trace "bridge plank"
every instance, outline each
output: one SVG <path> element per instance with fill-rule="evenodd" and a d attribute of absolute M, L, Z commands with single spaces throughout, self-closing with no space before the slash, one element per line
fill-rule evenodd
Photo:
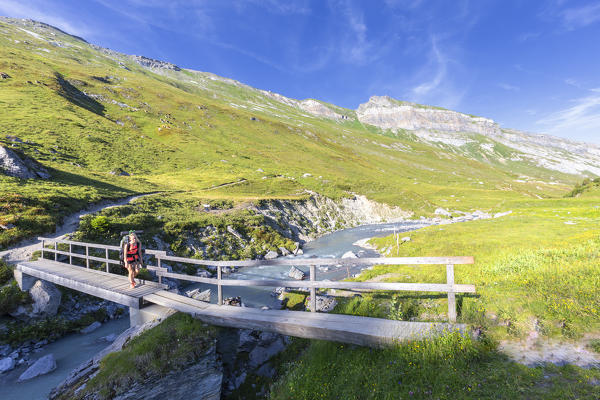
<path fill-rule="evenodd" d="M 449 330 L 464 330 L 466 326 L 453 324 L 397 321 L 374 318 L 335 314 L 314 313 L 280 310 L 264 310 L 249 308 L 226 306 L 219 306 L 202 302 L 164 291 L 160 291 L 143 297 L 144 300 L 191 314 L 196 318 L 213 325 L 268 331 L 294 336 L 314 339 L 318 339 L 373 346 L 379 346 L 393 343 L 404 340 L 411 340 L 434 336 Z"/>
<path fill-rule="evenodd" d="M 164 285 L 146 281 L 134 289 L 130 289 L 128 278 L 124 276 L 97 271 L 50 260 L 40 260 L 29 262 L 24 262 L 17 264 L 16 268 L 25 274 L 92 295 L 135 308 L 139 308 L 144 295 L 163 290 Z"/>

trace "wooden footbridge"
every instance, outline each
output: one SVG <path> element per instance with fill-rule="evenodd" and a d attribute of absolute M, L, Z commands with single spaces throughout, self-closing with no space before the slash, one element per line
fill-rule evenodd
<path fill-rule="evenodd" d="M 15 277 L 22 290 L 27 290 L 39 279 L 118 303 L 130 307 L 131 324 L 135 325 L 167 314 L 173 310 L 187 313 L 212 325 L 268 331 L 305 338 L 320 339 L 372 346 L 387 344 L 409 339 L 417 339 L 434 336 L 449 330 L 465 330 L 464 325 L 456 324 L 456 293 L 476 293 L 473 285 L 454 284 L 454 264 L 473 264 L 473 257 L 420 257 L 341 259 L 322 258 L 237 261 L 211 261 L 169 256 L 163 251 L 147 250 L 156 260 L 156 265 L 147 267 L 157 276 L 157 281 L 142 281 L 133 289 L 129 287 L 128 277 L 110 272 L 118 264 L 118 246 L 114 246 L 55 239 L 39 238 L 41 242 L 41 256 L 35 261 L 21 262 L 16 265 Z M 399 321 L 357 316 L 316 312 L 316 296 L 319 289 L 443 292 L 448 296 L 448 323 Z M 369 265 L 446 265 L 447 279 L 446 283 L 409 283 L 317 281 L 316 266 L 341 266 Z M 223 305 L 222 286 L 307 288 L 310 292 L 310 308 L 312 312 L 262 309 Z M 224 279 L 222 270 L 226 267 L 267 266 L 309 266 L 309 281 L 264 279 L 258 280 Z M 196 300 L 168 290 L 168 286 L 162 283 L 163 278 L 175 279 L 215 285 L 217 289 L 217 303 L 213 304 Z M 162 265 L 166 262 L 216 267 L 217 278 L 208 278 L 171 272 Z"/>

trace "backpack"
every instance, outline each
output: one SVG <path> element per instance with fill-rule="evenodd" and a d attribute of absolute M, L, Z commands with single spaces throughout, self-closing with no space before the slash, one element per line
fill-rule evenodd
<path fill-rule="evenodd" d="M 121 266 L 125 266 L 126 248 L 128 245 L 129 239 L 129 235 L 125 235 L 121 240 L 119 247 L 119 259 Z M 143 268 L 144 266 L 145 268 L 144 257 L 144 249 L 142 244 L 141 241 L 138 241 L 140 257 L 140 262 Z"/>
<path fill-rule="evenodd" d="M 121 266 L 124 266 L 125 255 L 124 248 L 125 246 L 128 242 L 128 235 L 126 235 L 122 237 L 122 238 L 119 245 L 119 259 Z"/>

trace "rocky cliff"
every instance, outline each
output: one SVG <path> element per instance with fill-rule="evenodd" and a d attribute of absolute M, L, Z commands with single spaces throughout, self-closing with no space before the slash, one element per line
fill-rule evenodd
<path fill-rule="evenodd" d="M 472 116 L 453 111 L 395 100 L 387 96 L 372 96 L 368 102 L 360 105 L 357 110 L 357 116 L 360 122 L 395 131 L 399 129 L 412 130 L 433 130 L 447 132 L 471 132 L 486 135 L 492 135 L 500 132 L 500 126 L 491 119 Z"/>
<path fill-rule="evenodd" d="M 372 201 L 363 196 L 359 195 L 335 201 L 313 192 L 309 199 L 301 201 L 291 201 L 279 200 L 265 201 L 254 208 L 256 212 L 266 216 L 273 226 L 285 236 L 302 243 L 312 240 L 326 233 L 363 224 L 367 224 L 398 221 L 404 219 L 410 218 L 413 214 L 397 207 L 393 207 Z"/>

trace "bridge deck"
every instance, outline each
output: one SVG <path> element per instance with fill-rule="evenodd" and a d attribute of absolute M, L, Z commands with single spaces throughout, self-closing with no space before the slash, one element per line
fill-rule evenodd
<path fill-rule="evenodd" d="M 63 263 L 45 259 L 43 260 L 17 263 L 16 269 L 23 274 L 40 279 L 121 304 L 136 308 L 140 308 L 144 296 L 164 289 L 165 285 L 148 281 L 144 281 L 133 289 L 131 288 L 127 277 Z"/>
<path fill-rule="evenodd" d="M 367 346 L 390 344 L 408 339 L 412 340 L 435 336 L 449 330 L 459 330 L 464 332 L 466 326 L 459 324 L 396 321 L 383 319 L 336 314 L 314 313 L 298 311 L 276 310 L 263 310 L 255 308 L 237 307 L 224 305 L 220 306 L 199 301 L 187 297 L 162 290 L 144 296 L 144 300 L 190 314 L 196 318 L 210 324 L 221 326 L 269 331 L 297 337 L 335 341 Z"/>

